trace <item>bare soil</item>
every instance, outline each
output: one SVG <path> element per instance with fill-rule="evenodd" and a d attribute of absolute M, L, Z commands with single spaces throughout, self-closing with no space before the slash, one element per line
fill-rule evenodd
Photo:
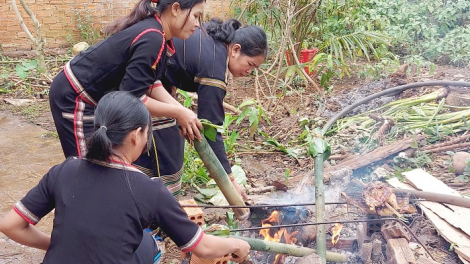
<path fill-rule="evenodd" d="M 470 69 L 440 66 L 433 75 L 425 74 L 399 77 L 375 81 L 367 81 L 356 77 L 337 80 L 332 91 L 327 94 L 324 100 L 320 100 L 312 88 L 294 90 L 286 89 L 288 94 L 279 99 L 273 99 L 280 91 L 269 90 L 263 81 L 257 91 L 253 76 L 235 79 L 225 102 L 236 106 L 247 99 L 259 99 L 270 118 L 271 126 L 262 120 L 259 129 L 282 144 L 288 145 L 299 137 L 302 131 L 299 125 L 299 119 L 304 117 L 321 127 L 328 119 L 350 103 L 378 91 L 405 83 L 430 80 L 461 80 L 470 81 Z M 313 160 L 307 157 L 293 158 L 271 148 L 266 151 L 267 147 L 263 143 L 264 139 L 260 135 L 250 138 L 247 132 L 248 125 L 245 121 L 240 127 L 231 127 L 242 132 L 238 140 L 241 145 L 252 146 L 249 150 L 239 151 L 231 160 L 239 159 L 252 187 L 275 186 L 285 185 L 289 190 L 295 188 L 301 179 L 313 170 Z M 0 94 L 0 115 L 5 116 L 16 126 L 25 126 L 32 130 L 38 128 L 44 133 L 52 135 L 55 131 L 48 103 L 47 97 L 35 96 L 25 92 Z M 0 178 L 15 171 L 15 167 L 21 163 L 42 163 L 45 167 L 34 170 L 39 175 L 46 172 L 48 167 L 61 161 L 61 153 L 57 138 L 48 138 L 56 148 L 50 151 L 32 152 L 28 154 L 28 160 L 21 159 L 21 149 L 29 146 L 22 146 L 15 150 L 11 149 L 10 157 L 16 151 L 16 159 L 2 160 L 0 167 L 6 168 L 4 175 L 0 174 Z M 419 234 L 426 245 L 441 263 L 461 263 L 455 253 L 449 250 L 450 244 L 440 237 L 430 222 L 423 218 L 414 224 L 414 231 Z M 39 263 L 44 255 L 40 251 L 23 247 L 0 235 L 0 263 Z M 433 162 L 425 168 L 428 172 L 464 194 L 470 194 L 470 184 L 459 181 L 452 172 L 450 157 L 447 153 L 437 153 L 432 155 Z M 34 179 L 28 178 L 28 184 L 24 184 L 24 179 L 20 178 L 6 182 L 0 181 L 0 195 L 3 199 L 0 208 L 1 217 L 7 212 L 15 200 L 20 199 L 39 179 L 36 175 Z M 418 95 L 431 88 L 423 88 L 403 93 L 394 97 L 381 98 L 357 109 L 352 113 L 358 113 L 381 105 L 391 100 Z M 181 263 L 180 252 L 171 241 L 166 241 L 166 252 L 163 263 Z M 206 223 L 225 223 L 225 210 L 217 209 L 205 209 Z M 14 106 L 5 102 L 3 98 L 36 98 L 35 102 L 27 106 Z M 195 192 L 187 187 L 185 195 L 179 199 L 187 199 L 194 196 Z M 53 221 L 45 221 L 42 226 L 44 231 L 50 230 Z M 362 170 L 361 173 L 370 173 L 376 164 Z M 15 139 L 11 138 L 1 144 L 12 144 Z M 47 162 L 34 156 L 51 157 Z M 362 263 L 359 259 L 355 258 L 349 263 Z M 36 137 L 33 142 L 43 142 L 44 139 Z M 17 191 L 14 196 L 9 193 L 12 188 Z M 282 196 L 283 191 L 277 191 L 278 196 Z M 267 197 L 273 194 L 262 194 Z"/>

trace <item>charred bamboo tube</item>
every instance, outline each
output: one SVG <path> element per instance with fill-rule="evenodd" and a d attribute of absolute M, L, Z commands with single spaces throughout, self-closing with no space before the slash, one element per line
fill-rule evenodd
<path fill-rule="evenodd" d="M 245 204 L 241 196 L 236 190 L 220 162 L 210 146 L 203 135 L 201 141 L 195 140 L 194 142 L 194 146 L 205 166 L 209 172 L 211 177 L 213 178 L 224 195 L 230 205 L 237 205 L 241 206 L 245 205 Z M 248 218 L 250 214 L 249 208 L 233 208 L 234 213 L 239 220 L 244 220 Z"/>
<path fill-rule="evenodd" d="M 450 204 L 467 208 L 470 208 L 470 199 L 468 198 L 451 195 L 436 193 L 421 191 L 406 189 L 393 188 L 394 192 L 397 193 L 409 193 L 419 198 L 425 199 L 427 201 L 439 202 L 443 203 Z"/>
<path fill-rule="evenodd" d="M 315 209 L 316 217 L 316 222 L 324 222 L 325 201 L 324 190 L 323 167 L 323 155 L 316 155 L 314 163 L 315 185 L 315 199 L 316 205 Z M 321 260 L 325 264 L 327 259 L 326 256 L 326 233 L 324 225 L 318 225 L 316 233 L 316 243 L 317 253 Z"/>
<path fill-rule="evenodd" d="M 230 237 L 237 238 L 246 241 L 251 246 L 251 250 L 260 251 L 299 257 L 307 256 L 311 254 L 317 254 L 317 251 L 314 249 L 287 244 L 257 239 L 238 236 L 234 236 L 230 235 Z M 326 251 L 326 260 L 330 262 L 339 262 L 344 263 L 348 261 L 348 257 L 345 255 L 329 251 Z"/>

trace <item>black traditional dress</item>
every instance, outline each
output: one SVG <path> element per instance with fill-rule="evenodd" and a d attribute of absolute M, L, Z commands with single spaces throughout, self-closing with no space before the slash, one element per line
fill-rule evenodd
<path fill-rule="evenodd" d="M 136 263 L 136 252 L 143 241 L 143 230 L 151 225 L 160 227 L 180 248 L 184 252 L 191 251 L 201 240 L 203 233 L 199 226 L 189 220 L 187 215 L 176 200 L 159 179 L 151 179 L 136 168 L 131 165 L 114 161 L 110 163 L 76 158 L 69 158 L 62 163 L 53 167 L 27 195 L 14 205 L 14 210 L 27 221 L 34 225 L 55 208 L 53 229 L 51 236 L 51 243 L 44 257 L 44 263 Z M 143 263 L 152 263 L 152 255 Z"/>
<path fill-rule="evenodd" d="M 165 75 L 162 79 L 162 83 L 169 92 L 174 88 L 192 92 L 197 92 L 198 96 L 197 114 L 199 119 L 206 119 L 217 125 L 223 125 L 225 115 L 223 107 L 223 100 L 226 94 L 228 72 L 228 49 L 225 43 L 215 40 L 198 28 L 187 40 L 173 39 L 175 54 L 169 59 Z M 154 136 L 156 140 L 156 155 L 142 157 L 138 159 L 139 168 L 153 176 L 160 176 L 174 194 L 179 193 L 181 186 L 181 178 L 184 155 L 184 141 L 178 132 L 177 124 L 175 122 L 171 127 L 154 126 Z M 222 136 L 217 132 L 216 142 L 208 141 L 228 175 L 232 173 L 230 164 L 227 158 Z M 167 126 L 168 118 L 165 124 Z"/>
<path fill-rule="evenodd" d="M 107 93 L 111 91 L 128 91 L 143 101 L 147 100 L 146 94 L 164 72 L 168 55 L 173 53 L 173 45 L 171 41 L 166 41 L 161 22 L 157 16 L 151 16 L 113 35 L 82 52 L 67 63 L 63 70 L 55 77 L 50 89 L 50 100 L 51 110 L 64 153 L 66 157 L 75 156 L 83 157 L 86 153 L 85 136 L 93 131 L 94 108 L 99 100 Z"/>

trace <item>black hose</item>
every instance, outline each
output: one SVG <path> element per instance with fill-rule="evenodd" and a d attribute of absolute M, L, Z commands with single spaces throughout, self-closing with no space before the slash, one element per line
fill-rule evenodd
<path fill-rule="evenodd" d="M 331 118 L 325 125 L 322 130 L 322 134 L 325 135 L 326 133 L 335 122 L 347 113 L 356 107 L 360 105 L 368 102 L 371 100 L 388 94 L 401 92 L 408 89 L 417 88 L 427 86 L 457 86 L 470 87 L 470 82 L 454 81 L 429 81 L 427 82 L 420 82 L 408 84 L 391 88 L 368 96 L 350 105 L 345 108 L 340 112 Z"/>

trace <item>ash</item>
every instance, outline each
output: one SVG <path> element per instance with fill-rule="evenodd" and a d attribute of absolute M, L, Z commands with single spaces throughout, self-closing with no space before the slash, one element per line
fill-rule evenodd
<path fill-rule="evenodd" d="M 327 107 L 323 113 L 322 112 L 322 116 L 326 118 L 332 117 L 346 107 L 366 97 L 384 90 L 391 87 L 389 82 L 385 80 L 380 80 L 362 86 L 354 89 L 342 91 L 340 94 L 336 95 L 332 98 L 328 99 L 326 103 Z M 379 107 L 384 105 L 397 99 L 396 94 L 392 94 L 387 96 L 383 96 L 372 100 L 353 109 L 344 116 L 353 116 Z M 327 108 L 330 104 L 335 105 L 339 105 L 341 109 L 333 108 Z"/>

